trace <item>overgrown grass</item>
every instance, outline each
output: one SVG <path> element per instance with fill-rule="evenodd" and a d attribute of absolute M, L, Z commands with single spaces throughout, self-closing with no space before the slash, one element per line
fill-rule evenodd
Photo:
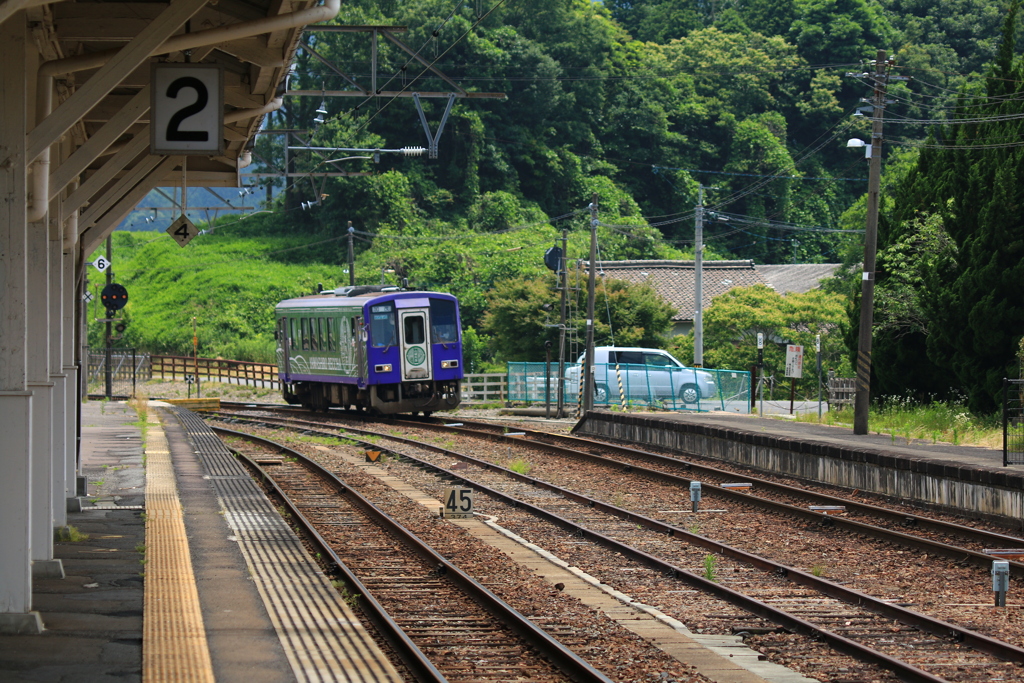
<path fill-rule="evenodd" d="M 703 576 L 710 581 L 717 582 L 717 560 L 715 556 L 711 554 L 705 554 L 703 561 L 703 568 L 704 566 Z"/>
<path fill-rule="evenodd" d="M 980 416 L 970 413 L 966 407 L 963 398 L 948 402 L 930 401 L 926 403 L 917 403 L 906 397 L 882 397 L 871 406 L 868 423 L 869 432 L 888 435 L 895 444 L 906 444 L 915 440 L 933 443 L 946 443 L 994 448 L 1002 448 L 1002 433 L 999 415 Z M 822 415 L 821 423 L 837 426 L 853 427 L 854 413 L 852 406 L 840 410 L 828 412 Z M 800 414 L 796 419 L 803 422 L 819 422 L 816 413 Z"/>
<path fill-rule="evenodd" d="M 89 535 L 81 532 L 75 527 L 71 525 L 66 525 L 68 526 L 59 527 L 54 530 L 54 541 L 59 542 L 77 542 L 89 539 Z"/>
<path fill-rule="evenodd" d="M 140 433 L 142 448 L 145 449 L 147 443 L 148 427 L 148 397 L 142 387 L 136 387 L 136 395 L 127 401 L 128 406 L 136 412 L 137 419 L 133 424 L 139 429 Z"/>
<path fill-rule="evenodd" d="M 522 458 L 517 458 L 508 463 L 509 470 L 520 474 L 527 475 L 532 470 L 533 466 L 529 461 Z"/>

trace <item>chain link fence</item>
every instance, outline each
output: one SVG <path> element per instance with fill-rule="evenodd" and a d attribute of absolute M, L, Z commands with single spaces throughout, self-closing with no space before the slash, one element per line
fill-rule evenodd
<path fill-rule="evenodd" d="M 127 399 L 135 396 L 137 384 L 151 379 L 150 360 L 149 354 L 139 354 L 136 349 L 112 348 L 110 349 L 89 349 L 86 379 L 86 393 L 91 396 L 102 396 L 113 399 Z"/>
<path fill-rule="evenodd" d="M 746 371 L 667 367 L 630 364 L 596 364 L 594 368 L 595 384 L 594 405 L 629 410 L 711 411 L 716 410 L 749 414 L 751 403 L 750 391 L 751 374 Z M 559 384 L 556 363 L 551 364 L 553 375 L 547 375 L 547 362 L 508 362 L 508 401 L 524 403 L 556 403 Z M 561 379 L 565 406 L 576 406 L 580 401 L 580 386 L 581 364 L 567 362 L 565 379 Z"/>

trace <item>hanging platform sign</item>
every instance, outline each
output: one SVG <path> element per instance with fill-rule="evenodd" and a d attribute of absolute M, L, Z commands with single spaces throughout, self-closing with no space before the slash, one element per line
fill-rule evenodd
<path fill-rule="evenodd" d="M 191 240 L 199 234 L 199 232 L 195 225 L 183 214 L 168 227 L 166 231 L 181 247 L 185 247 Z"/>
<path fill-rule="evenodd" d="M 174 64 L 153 64 L 151 75 L 151 153 L 155 155 L 178 155 L 182 154 L 221 155 L 224 151 L 223 118 L 223 69 L 217 65 L 172 63 Z"/>

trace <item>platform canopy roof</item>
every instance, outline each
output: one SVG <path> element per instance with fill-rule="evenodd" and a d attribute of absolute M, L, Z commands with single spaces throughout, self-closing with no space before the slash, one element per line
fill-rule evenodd
<path fill-rule="evenodd" d="M 324 5 L 286 0 L 175 0 L 171 2 L 145 2 L 4 0 L 0 5 L 0 21 L 17 20 L 24 9 L 39 55 L 38 73 L 29 80 L 29 104 L 35 103 L 27 140 L 29 169 L 35 177 L 29 189 L 34 203 L 41 194 L 49 201 L 61 198 L 61 220 L 80 211 L 78 228 L 86 253 L 101 242 L 153 187 L 182 185 L 183 154 L 150 154 L 150 82 L 153 63 L 189 63 L 221 66 L 223 73 L 223 153 L 188 156 L 185 178 L 187 186 L 239 186 L 239 171 L 249 162 L 251 143 L 265 115 L 279 107 L 288 71 L 304 27 L 336 16 L 341 0 L 327 0 Z M 49 161 L 48 183 L 40 182 Z"/>

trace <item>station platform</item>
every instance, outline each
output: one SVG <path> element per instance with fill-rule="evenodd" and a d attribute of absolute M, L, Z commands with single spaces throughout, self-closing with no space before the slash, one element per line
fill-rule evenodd
<path fill-rule="evenodd" d="M 0 681 L 46 683 L 165 681 L 261 683 L 336 681 L 397 683 L 401 678 L 269 502 L 227 450 L 191 412 L 150 402 L 144 423 L 124 402 L 90 402 L 83 404 L 81 460 L 89 495 L 69 507 L 69 531 L 54 546 L 64 577 L 33 578 L 33 605 L 45 627 L 41 634 L 0 636 Z"/>
<path fill-rule="evenodd" d="M 621 442 L 662 447 L 810 481 L 820 482 L 903 501 L 985 518 L 1019 528 L 1024 517 L 1024 465 L 1003 466 L 1003 450 L 950 444 L 896 434 L 853 435 L 853 428 L 723 412 L 699 412 L 626 413 L 596 410 L 586 414 L 573 429 L 575 435 L 610 439 Z"/>

